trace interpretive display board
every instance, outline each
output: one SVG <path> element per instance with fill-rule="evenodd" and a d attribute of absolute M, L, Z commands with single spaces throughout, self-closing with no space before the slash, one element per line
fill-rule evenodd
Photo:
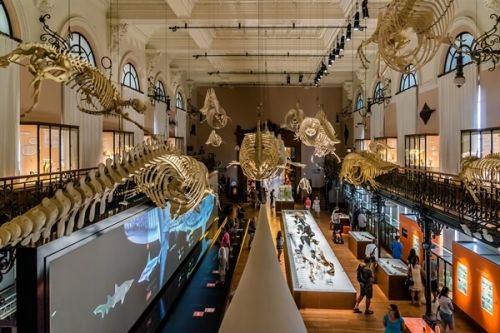
<path fill-rule="evenodd" d="M 282 210 L 282 220 L 286 246 L 285 251 L 287 278 L 289 286 L 299 307 L 304 308 L 326 308 L 347 309 L 352 308 L 355 302 L 356 291 L 316 222 L 308 210 Z"/>
<path fill-rule="evenodd" d="M 486 311 L 491 314 L 493 314 L 493 285 L 491 281 L 485 277 L 483 276 L 481 279 L 481 307 Z"/>
<path fill-rule="evenodd" d="M 468 270 L 466 266 L 461 263 L 459 263 L 457 267 L 457 281 L 458 279 L 457 289 L 465 295 L 467 295 L 467 280 Z"/>
<path fill-rule="evenodd" d="M 349 233 L 348 244 L 349 248 L 354 255 L 359 259 L 364 259 L 366 246 L 371 243 L 374 238 L 369 232 L 364 232 L 350 231 Z"/>
<path fill-rule="evenodd" d="M 378 261 L 378 267 L 376 273 L 376 280 L 378 285 L 389 300 L 402 300 L 409 299 L 409 293 L 408 289 L 405 285 L 405 281 L 408 273 L 408 267 L 401 259 L 381 258 Z"/>

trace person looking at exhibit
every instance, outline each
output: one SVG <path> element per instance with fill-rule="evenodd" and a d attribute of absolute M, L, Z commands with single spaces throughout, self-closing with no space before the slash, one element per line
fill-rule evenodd
<path fill-rule="evenodd" d="M 403 250 L 403 245 L 400 240 L 400 236 L 398 235 L 396 235 L 394 240 L 391 244 L 391 249 L 393 258 L 396 259 L 401 259 L 401 257 Z"/>
<path fill-rule="evenodd" d="M 365 258 L 363 263 L 359 265 L 356 272 L 357 274 L 357 279 L 360 285 L 360 293 L 356 301 L 355 306 L 353 310 L 354 313 L 363 313 L 359 308 L 359 306 L 365 296 L 366 296 L 366 305 L 364 313 L 366 315 L 370 315 L 374 313 L 370 308 L 371 300 L 373 296 L 373 273 L 369 266 L 370 260 L 369 258 Z"/>
<path fill-rule="evenodd" d="M 366 231 L 367 229 L 367 219 L 366 215 L 364 211 L 361 211 L 358 216 L 357 219 L 359 230 L 360 231 Z"/>
<path fill-rule="evenodd" d="M 284 243 L 284 238 L 281 230 L 280 229 L 277 233 L 276 239 L 277 257 L 279 262 L 281 261 L 281 257 L 283 249 Z"/>
<path fill-rule="evenodd" d="M 419 256 L 414 256 L 408 267 L 408 275 L 411 282 L 409 286 L 409 289 L 411 293 L 411 304 L 419 306 L 420 304 L 421 293 L 423 290 L 422 273 L 421 266 L 419 262 Z"/>
<path fill-rule="evenodd" d="M 440 318 L 443 328 L 443 332 L 448 333 L 452 333 L 454 330 L 453 309 L 454 311 L 453 303 L 449 295 L 449 288 L 444 286 L 439 294 L 438 299 L 439 306 L 438 307 L 438 318 Z"/>

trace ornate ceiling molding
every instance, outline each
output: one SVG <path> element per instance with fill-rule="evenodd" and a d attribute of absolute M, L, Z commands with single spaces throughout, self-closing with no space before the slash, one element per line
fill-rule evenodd
<path fill-rule="evenodd" d="M 177 17 L 181 18 L 186 17 L 184 18 L 190 17 L 193 9 L 197 1 L 198 0 L 166 0 L 166 1 L 170 7 Z"/>

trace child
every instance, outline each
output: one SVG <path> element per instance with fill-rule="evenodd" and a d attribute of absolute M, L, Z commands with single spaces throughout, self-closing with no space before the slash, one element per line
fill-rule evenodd
<path fill-rule="evenodd" d="M 277 232 L 276 243 L 277 251 L 277 255 L 278 261 L 281 261 L 281 256 L 283 248 L 284 242 L 284 240 L 281 229 Z"/>
<path fill-rule="evenodd" d="M 304 204 L 305 208 L 305 209 L 309 211 L 311 207 L 311 201 L 309 197 L 307 197 Z"/>

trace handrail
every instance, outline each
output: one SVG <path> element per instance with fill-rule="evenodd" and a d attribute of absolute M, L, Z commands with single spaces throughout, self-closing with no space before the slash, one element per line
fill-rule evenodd
<path fill-rule="evenodd" d="M 8 181 L 22 179 L 37 178 L 37 179 L 49 176 L 51 177 L 48 179 L 53 179 L 57 177 L 52 177 L 50 176 L 57 175 L 61 176 L 64 174 L 73 173 L 77 173 L 79 174 L 93 170 L 97 170 L 96 166 L 91 168 L 88 168 L 78 169 L 63 171 L 48 173 L 35 174 L 14 176 L 2 177 L 0 179 L 0 183 L 6 182 Z"/>

